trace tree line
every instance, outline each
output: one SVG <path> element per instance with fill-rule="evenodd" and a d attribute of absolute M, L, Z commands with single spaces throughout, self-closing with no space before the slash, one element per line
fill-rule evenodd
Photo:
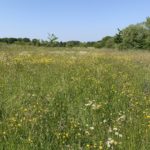
<path fill-rule="evenodd" d="M 88 42 L 74 41 L 68 41 L 66 42 L 58 41 L 58 38 L 53 34 L 48 34 L 48 40 L 44 40 L 25 38 L 0 38 L 0 43 L 14 44 L 18 44 L 25 45 L 25 44 L 37 46 L 57 47 L 87 47 L 104 48 L 123 49 L 149 49 L 150 51 L 150 17 L 147 17 L 145 21 L 144 22 L 133 25 L 129 25 L 129 26 L 121 30 L 119 28 L 117 34 L 114 36 L 107 36 L 102 39 L 99 41 Z"/>
<path fill-rule="evenodd" d="M 52 47 L 94 47 L 94 44 L 97 42 L 89 42 L 73 41 L 75 40 L 65 42 L 59 41 L 57 41 L 58 37 L 57 39 L 54 34 L 51 35 L 49 34 L 48 40 L 31 39 L 29 38 L 0 38 L 0 43 L 14 44 L 25 45 L 43 46 Z"/>

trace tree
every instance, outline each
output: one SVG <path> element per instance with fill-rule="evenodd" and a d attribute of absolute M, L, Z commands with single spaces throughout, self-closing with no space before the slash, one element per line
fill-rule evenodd
<path fill-rule="evenodd" d="M 122 36 L 122 32 L 118 27 L 117 31 L 118 29 L 118 33 L 117 33 L 114 38 L 114 42 L 118 44 L 122 43 L 122 39 L 123 41 Z"/>
<path fill-rule="evenodd" d="M 30 41 L 30 39 L 28 38 L 23 38 L 22 41 L 26 43 L 26 42 L 29 43 Z"/>
<path fill-rule="evenodd" d="M 96 42 L 92 41 L 90 42 L 88 42 L 86 43 L 86 47 L 94 47 Z"/>
<path fill-rule="evenodd" d="M 122 29 L 122 34 L 121 36 L 122 40 L 121 47 L 125 49 L 129 48 L 133 49 L 131 48 L 136 49 L 140 49 L 144 48 L 145 42 L 145 40 L 148 36 L 147 28 L 146 30 L 143 26 L 139 25 L 131 25 L 129 26 L 123 30 Z"/>
<path fill-rule="evenodd" d="M 149 31 L 150 29 L 150 17 L 147 17 L 145 24 L 145 25 L 148 29 Z"/>
<path fill-rule="evenodd" d="M 66 46 L 69 47 L 79 47 L 81 42 L 79 41 L 68 41 L 67 43 L 66 41 Z"/>
<path fill-rule="evenodd" d="M 41 45 L 40 40 L 36 39 L 32 39 L 32 44 L 36 46 L 40 46 Z"/>
<path fill-rule="evenodd" d="M 57 37 L 53 34 L 49 34 L 48 32 L 48 46 L 55 46 L 57 43 L 58 37 Z"/>
<path fill-rule="evenodd" d="M 95 47 L 98 48 L 103 48 L 104 47 L 108 48 L 112 48 L 113 44 L 114 44 L 114 40 L 113 37 L 109 36 L 107 36 L 102 39 L 102 40 L 95 43 Z"/>

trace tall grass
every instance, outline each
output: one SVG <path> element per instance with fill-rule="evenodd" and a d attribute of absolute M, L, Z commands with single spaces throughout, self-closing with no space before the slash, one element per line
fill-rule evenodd
<path fill-rule="evenodd" d="M 81 50 L 68 52 L 70 51 L 66 50 L 54 52 L 40 49 L 36 51 L 36 49 L 27 51 L 23 46 L 22 50 L 0 51 L 0 139 L 0 149 L 13 150 L 38 150 L 58 150 L 90 150 L 88 149 L 96 150 L 101 149 L 105 150 L 109 149 L 120 150 L 150 150 L 150 53 L 146 52 L 120 52 L 91 50 L 86 52 Z"/>

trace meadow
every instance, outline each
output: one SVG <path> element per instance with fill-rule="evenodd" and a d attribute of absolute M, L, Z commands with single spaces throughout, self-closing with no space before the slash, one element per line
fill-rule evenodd
<path fill-rule="evenodd" d="M 1 46 L 0 49 L 0 149 L 3 150 L 150 150 L 150 52 L 144 51 L 120 51 L 79 48 L 48 48 L 24 46 Z"/>

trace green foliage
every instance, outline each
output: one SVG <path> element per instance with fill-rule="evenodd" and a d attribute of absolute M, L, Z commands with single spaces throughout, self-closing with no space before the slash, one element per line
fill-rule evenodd
<path fill-rule="evenodd" d="M 148 29 L 150 30 L 150 17 L 147 17 L 145 24 Z"/>
<path fill-rule="evenodd" d="M 118 44 L 122 43 L 123 39 L 122 38 L 122 32 L 119 28 L 118 31 L 119 32 L 115 35 L 114 40 L 115 43 Z"/>
<path fill-rule="evenodd" d="M 95 41 L 91 42 L 88 42 L 86 43 L 86 47 L 94 47 L 97 42 L 93 42 Z"/>
<path fill-rule="evenodd" d="M 40 46 L 41 45 L 40 40 L 36 39 L 32 39 L 32 44 L 36 46 Z"/>
<path fill-rule="evenodd" d="M 55 47 L 57 44 L 58 37 L 57 37 L 53 34 L 49 34 L 48 32 L 48 46 Z"/>
<path fill-rule="evenodd" d="M 104 48 L 102 47 L 107 48 L 113 48 L 114 46 L 114 38 L 110 36 L 107 36 L 102 39 L 102 40 L 95 43 L 95 47 L 98 48 Z"/>
<path fill-rule="evenodd" d="M 76 47 L 80 46 L 80 43 L 82 42 L 78 41 L 70 41 L 66 42 L 66 47 Z"/>
<path fill-rule="evenodd" d="M 145 44 L 144 47 L 145 49 L 149 49 L 150 51 L 150 32 L 149 35 L 145 40 Z"/>
<path fill-rule="evenodd" d="M 147 28 L 146 30 L 143 26 L 137 25 L 130 25 L 130 26 L 126 28 L 123 30 L 122 31 L 122 43 L 121 41 L 123 48 L 133 49 L 131 48 L 138 49 L 143 49 L 146 43 L 145 44 L 145 40 L 148 36 L 148 33 Z"/>

